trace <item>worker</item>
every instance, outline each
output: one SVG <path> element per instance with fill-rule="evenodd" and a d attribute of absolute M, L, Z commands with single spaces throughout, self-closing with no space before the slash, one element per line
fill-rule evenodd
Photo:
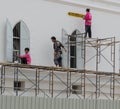
<path fill-rule="evenodd" d="M 85 39 L 87 36 L 88 33 L 88 37 L 91 38 L 92 37 L 91 26 L 92 16 L 90 12 L 90 9 L 87 8 L 86 10 L 86 14 L 84 18 L 83 18 L 85 21 Z"/>
<path fill-rule="evenodd" d="M 61 48 L 63 48 L 65 51 L 66 53 L 66 50 L 62 43 L 61 42 L 56 40 L 56 37 L 52 36 L 51 39 L 53 43 L 54 55 L 54 64 L 59 67 L 62 67 L 62 58 L 61 54 L 62 56 L 62 52 Z"/>
<path fill-rule="evenodd" d="M 21 59 L 21 64 L 26 64 L 30 65 L 31 63 L 31 57 L 29 53 L 29 48 L 25 48 L 25 54 L 24 54 L 17 57 Z"/>

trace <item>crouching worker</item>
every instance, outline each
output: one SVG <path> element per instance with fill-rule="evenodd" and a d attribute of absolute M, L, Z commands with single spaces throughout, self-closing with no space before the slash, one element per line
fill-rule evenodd
<path fill-rule="evenodd" d="M 23 55 L 18 56 L 18 58 L 22 59 L 21 60 L 21 64 L 26 64 L 30 65 L 31 63 L 31 57 L 29 53 L 29 48 L 25 48 L 25 54 Z"/>
<path fill-rule="evenodd" d="M 53 42 L 54 56 L 54 64 L 59 67 L 62 67 L 62 57 L 61 54 L 62 56 L 62 52 L 61 48 L 63 48 L 65 51 L 66 53 L 66 50 L 62 44 L 61 42 L 56 40 L 56 37 L 52 36 L 54 37 L 51 37 L 52 42 Z"/>

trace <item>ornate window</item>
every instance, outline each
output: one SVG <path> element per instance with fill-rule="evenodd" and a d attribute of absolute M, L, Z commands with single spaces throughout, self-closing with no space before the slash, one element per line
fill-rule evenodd
<path fill-rule="evenodd" d="M 14 62 L 16 59 L 16 55 L 24 54 L 24 50 L 26 47 L 30 47 L 30 33 L 28 28 L 26 24 L 22 21 L 18 22 L 12 29 L 12 27 L 9 21 L 7 19 L 6 26 L 6 61 L 9 62 Z"/>

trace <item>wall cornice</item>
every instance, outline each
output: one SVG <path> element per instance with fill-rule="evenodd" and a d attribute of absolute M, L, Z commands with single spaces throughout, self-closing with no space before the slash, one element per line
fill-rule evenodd
<path fill-rule="evenodd" d="M 109 0 L 56 0 L 58 1 L 54 0 L 46 0 L 49 1 L 55 2 L 67 5 L 78 6 L 83 7 L 87 7 L 98 10 L 105 11 L 113 13 L 120 14 L 120 2 L 116 0 L 115 1 Z"/>

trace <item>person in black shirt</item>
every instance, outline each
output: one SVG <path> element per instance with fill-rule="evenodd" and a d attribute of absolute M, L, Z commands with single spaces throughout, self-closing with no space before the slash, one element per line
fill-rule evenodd
<path fill-rule="evenodd" d="M 54 64 L 57 66 L 62 67 L 62 55 L 61 57 L 62 53 L 62 49 L 61 49 L 62 47 L 65 51 L 66 53 L 66 50 L 62 43 L 60 41 L 56 40 L 56 37 L 52 36 L 54 37 L 51 37 L 52 42 L 53 42 L 54 56 Z"/>

